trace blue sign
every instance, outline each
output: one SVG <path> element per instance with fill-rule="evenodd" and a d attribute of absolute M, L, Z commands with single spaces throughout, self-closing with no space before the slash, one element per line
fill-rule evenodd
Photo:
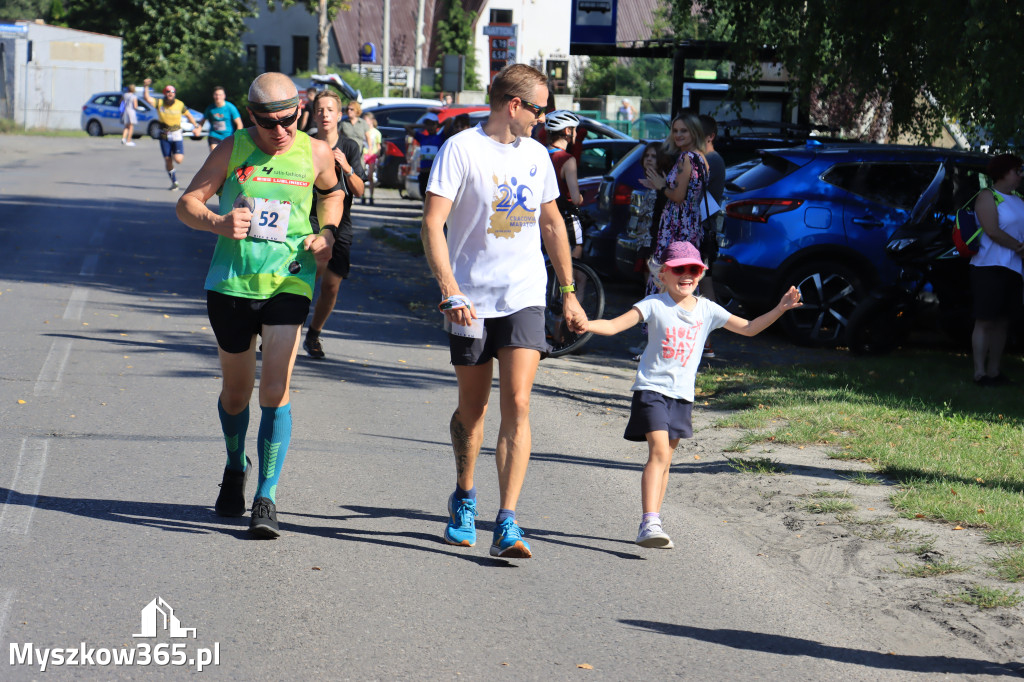
<path fill-rule="evenodd" d="M 599 44 L 614 45 L 616 41 L 617 11 L 617 0 L 573 0 L 570 33 L 570 44 Z"/>
<path fill-rule="evenodd" d="M 373 43 L 367 42 L 362 45 L 359 52 L 360 62 L 364 62 L 375 63 L 377 59 L 376 52 L 376 47 Z"/>
<path fill-rule="evenodd" d="M 11 33 L 23 35 L 27 35 L 27 31 L 28 27 L 24 25 L 0 24 L 0 33 Z"/>

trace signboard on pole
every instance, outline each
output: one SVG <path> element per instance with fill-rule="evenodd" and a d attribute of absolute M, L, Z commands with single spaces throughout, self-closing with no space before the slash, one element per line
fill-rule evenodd
<path fill-rule="evenodd" d="M 490 76 L 491 83 L 499 71 L 507 65 L 517 62 L 517 42 L 518 24 L 489 24 L 483 28 L 483 34 L 488 36 L 488 56 Z"/>
<path fill-rule="evenodd" d="M 617 13 L 617 6 L 618 0 L 572 0 L 572 13 L 570 29 L 570 45 L 614 45 L 616 41 Z"/>

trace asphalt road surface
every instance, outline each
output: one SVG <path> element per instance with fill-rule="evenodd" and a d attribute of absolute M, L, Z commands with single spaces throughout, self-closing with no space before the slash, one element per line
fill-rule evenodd
<path fill-rule="evenodd" d="M 646 550 L 633 545 L 639 514 L 639 477 L 647 448 L 622 441 L 630 364 L 608 352 L 543 362 L 532 403 L 534 453 L 518 512 L 535 558 L 505 562 L 487 555 L 497 500 L 493 460 L 498 408 L 491 412 L 478 474 L 480 540 L 475 548 L 451 548 L 440 540 L 455 473 L 447 431 L 457 389 L 434 304 L 437 292 L 423 260 L 373 240 L 370 226 L 417 219 L 418 204 L 381 191 L 374 206 L 358 206 L 354 266 L 323 338 L 327 360 L 297 359 L 293 382 L 294 433 L 277 496 L 283 536 L 274 542 L 249 539 L 246 519 L 221 519 L 212 514 L 225 457 L 216 411 L 220 375 L 202 287 L 214 239 L 179 224 L 155 140 L 124 148 L 116 138 L 0 137 L 0 367 L 0 680 L 184 678 L 202 663 L 209 679 L 502 679 L 885 680 L 1001 677 L 1021 671 L 963 641 L 931 639 L 917 624 L 849 617 L 765 561 L 715 515 L 689 504 L 684 473 L 675 473 L 664 512 L 676 550 Z M 185 142 L 184 186 L 206 156 L 206 144 Z M 254 397 L 250 449 L 257 429 Z"/>

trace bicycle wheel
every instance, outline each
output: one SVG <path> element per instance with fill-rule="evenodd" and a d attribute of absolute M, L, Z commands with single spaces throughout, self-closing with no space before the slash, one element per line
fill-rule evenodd
<path fill-rule="evenodd" d="M 569 330 L 564 320 L 562 296 L 559 290 L 559 284 L 550 261 L 547 266 L 547 278 L 545 324 L 547 339 L 552 348 L 549 356 L 558 357 L 579 350 L 591 337 L 593 333 L 577 334 Z M 577 298 L 589 319 L 599 319 L 604 315 L 605 293 L 600 278 L 593 269 L 583 263 L 573 262 L 573 273 Z"/>

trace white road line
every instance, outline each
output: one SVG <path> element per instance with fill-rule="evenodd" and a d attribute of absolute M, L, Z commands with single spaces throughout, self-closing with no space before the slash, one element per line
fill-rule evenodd
<path fill-rule="evenodd" d="M 63 319 L 70 320 L 80 320 L 82 316 L 85 304 L 88 298 L 89 290 L 82 287 L 73 287 L 68 303 L 63 315 Z"/>
<path fill-rule="evenodd" d="M 0 640 L 3 640 L 6 623 L 15 592 L 12 588 L 11 589 L 0 592 Z"/>
<path fill-rule="evenodd" d="M 90 254 L 85 257 L 80 273 L 80 276 L 90 277 L 95 275 L 98 264 L 99 254 Z"/>
<path fill-rule="evenodd" d="M 89 243 L 90 246 L 100 246 L 105 236 L 105 230 L 96 230 L 91 236 Z"/>
<path fill-rule="evenodd" d="M 34 394 L 38 395 L 48 392 L 55 392 L 60 384 L 63 373 L 71 351 L 72 339 L 55 339 L 45 360 L 34 387 Z"/>
<path fill-rule="evenodd" d="M 9 532 L 27 535 L 41 486 L 47 458 L 48 439 L 24 438 L 14 476 L 4 505 L 0 510 L 0 532 Z"/>

